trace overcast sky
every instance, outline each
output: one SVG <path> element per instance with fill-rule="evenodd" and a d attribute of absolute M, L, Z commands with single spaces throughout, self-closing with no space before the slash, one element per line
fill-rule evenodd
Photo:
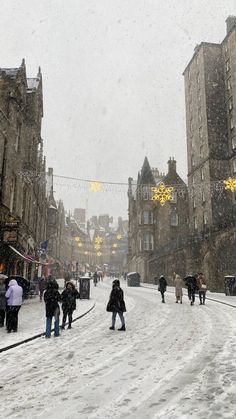
<path fill-rule="evenodd" d="M 0 67 L 18 67 L 25 57 L 28 77 L 35 77 L 40 65 L 43 77 L 44 113 L 42 134 L 48 167 L 52 167 L 57 175 L 119 183 L 127 182 L 128 177 L 136 178 L 146 154 L 152 167 L 156 167 L 163 172 L 167 172 L 167 159 L 173 155 L 177 161 L 177 171 L 183 179 L 187 179 L 187 169 L 183 71 L 193 54 L 194 47 L 202 41 L 221 42 L 226 33 L 225 22 L 227 15 L 236 15 L 236 1 L 230 0 L 42 0 L 1 0 L 0 27 L 0 48 L 1 54 Z M 127 218 L 127 188 L 123 186 L 109 186 L 107 191 L 95 193 L 89 192 L 88 183 L 55 179 L 55 196 L 62 199 L 66 208 L 87 207 L 89 215 L 103 213 Z"/>

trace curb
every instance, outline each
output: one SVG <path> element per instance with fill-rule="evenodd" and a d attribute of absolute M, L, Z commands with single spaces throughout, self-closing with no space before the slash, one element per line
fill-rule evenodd
<path fill-rule="evenodd" d="M 29 342 L 41 337 L 45 336 L 45 332 L 42 332 L 42 333 L 35 335 L 31 337 L 18 342 L 7 346 L 2 348 L 0 348 L 0 353 L 14 348 L 18 346 L 22 345 Z M 78 320 L 86 315 L 95 308 L 95 302 L 92 307 L 87 311 L 74 319 L 73 320 L 72 322 L 74 322 Z M 52 333 L 54 330 L 55 329 L 51 329 Z M 68 324 L 67 322 L 66 324 Z M 60 327 L 61 329 L 61 326 Z"/>

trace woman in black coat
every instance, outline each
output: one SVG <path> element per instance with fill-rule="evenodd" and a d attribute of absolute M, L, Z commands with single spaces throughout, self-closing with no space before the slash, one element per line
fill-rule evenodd
<path fill-rule="evenodd" d="M 46 311 L 46 331 L 45 335 L 46 339 L 51 337 L 51 332 L 52 318 L 54 317 L 55 322 L 54 323 L 54 337 L 59 336 L 59 322 L 60 310 L 59 303 L 61 300 L 61 296 L 58 290 L 58 284 L 54 281 L 49 281 L 47 285 L 47 288 L 44 294 L 44 298 Z"/>
<path fill-rule="evenodd" d="M 167 282 L 163 275 L 161 275 L 159 280 L 159 284 L 158 289 L 160 291 L 162 299 L 162 303 L 165 303 L 164 293 L 166 292 L 167 284 Z"/>
<path fill-rule="evenodd" d="M 76 308 L 76 299 L 81 297 L 78 291 L 73 283 L 69 281 L 68 283 L 67 281 L 66 287 L 64 290 L 61 295 L 62 299 L 62 309 L 63 313 L 62 328 L 63 330 L 65 327 L 66 319 L 68 314 L 68 316 L 69 324 L 67 329 L 71 329 L 72 317 L 73 312 Z"/>
<path fill-rule="evenodd" d="M 124 331 L 126 330 L 125 326 L 125 322 L 123 314 L 123 312 L 126 312 L 126 308 L 125 304 L 123 291 L 120 287 L 120 281 L 118 280 L 114 280 L 112 284 L 112 289 L 106 310 L 109 312 L 112 312 L 112 325 L 109 330 L 115 330 L 115 324 L 117 312 L 119 316 L 121 321 L 121 328 L 117 329 L 120 331 Z"/>

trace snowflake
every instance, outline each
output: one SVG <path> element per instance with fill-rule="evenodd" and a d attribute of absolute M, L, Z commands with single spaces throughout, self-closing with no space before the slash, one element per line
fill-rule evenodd
<path fill-rule="evenodd" d="M 157 201 L 159 201 L 162 206 L 167 202 L 165 201 L 169 201 L 172 199 L 172 195 L 173 187 L 165 187 L 167 186 L 163 183 L 165 182 L 160 182 L 159 186 L 157 187 L 153 187 L 151 188 L 153 192 L 152 200 Z"/>
<path fill-rule="evenodd" d="M 102 186 L 101 183 L 102 182 L 97 181 L 94 181 L 90 182 L 90 191 L 93 192 L 97 192 L 101 191 Z"/>
<path fill-rule="evenodd" d="M 231 190 L 233 192 L 236 187 L 236 179 L 234 179 L 230 177 L 226 180 L 224 180 L 225 188 L 227 190 Z"/>

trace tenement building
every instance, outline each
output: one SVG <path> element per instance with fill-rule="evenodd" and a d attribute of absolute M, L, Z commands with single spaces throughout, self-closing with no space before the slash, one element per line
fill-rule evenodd
<path fill-rule="evenodd" d="M 193 56 L 184 71 L 186 112 L 187 153 L 188 167 L 188 186 L 177 176 L 175 160 L 169 159 L 168 175 L 156 180 L 146 158 L 136 183 L 130 177 L 128 190 L 129 202 L 129 250 L 128 254 L 129 270 L 139 271 L 143 281 L 153 282 L 155 276 L 165 275 L 170 280 L 174 272 L 184 275 L 190 273 L 204 272 L 211 290 L 222 290 L 224 286 L 224 275 L 236 275 L 236 187 L 226 191 L 224 181 L 236 178 L 236 17 L 230 16 L 226 19 L 227 33 L 221 44 L 203 42 L 195 47 Z M 167 185 L 173 187 L 172 200 L 162 206 L 151 198 L 150 191 L 154 184 L 158 185 L 162 180 Z M 141 184 L 143 193 L 140 194 Z"/>
<path fill-rule="evenodd" d="M 45 160 L 43 156 L 43 142 L 41 136 L 41 122 L 43 115 L 42 79 L 40 68 L 36 78 L 27 78 L 24 60 L 19 68 L 0 68 L 0 271 L 10 274 L 26 275 L 29 279 L 34 273 L 36 264 L 28 262 L 37 258 L 36 250 L 39 243 L 46 238 L 46 225 L 47 207 L 45 181 Z"/>

